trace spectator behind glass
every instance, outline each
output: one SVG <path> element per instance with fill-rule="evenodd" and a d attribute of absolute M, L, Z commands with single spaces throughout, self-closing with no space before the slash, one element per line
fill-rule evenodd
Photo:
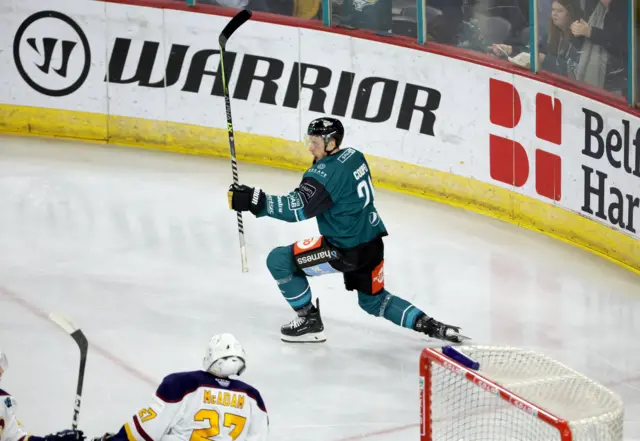
<path fill-rule="evenodd" d="M 578 0 L 554 0 L 551 5 L 550 16 L 547 20 L 547 40 L 544 46 L 546 51 L 540 50 L 539 58 L 541 65 L 541 69 L 575 79 L 578 64 L 580 57 L 579 51 L 581 40 L 573 36 L 571 29 L 571 24 L 581 20 L 584 15 Z M 495 44 L 490 48 L 495 55 L 513 57 L 524 52 L 525 56 L 518 57 L 524 62 L 518 64 L 524 67 L 529 67 L 529 45 L 517 45 Z"/>
<path fill-rule="evenodd" d="M 432 18 L 427 27 L 428 37 L 429 41 L 433 41 L 442 44 L 454 46 L 459 45 L 461 27 L 464 20 L 464 0 L 446 0 L 437 4 L 440 14 Z"/>
<path fill-rule="evenodd" d="M 626 94 L 627 84 L 628 24 L 626 19 L 628 12 L 628 0 L 599 0 L 592 11 L 586 10 L 586 14 L 589 18 L 587 22 L 580 20 L 571 25 L 571 30 L 574 36 L 583 39 L 581 54 L 576 75 L 577 79 L 594 86 L 618 93 Z"/>
<path fill-rule="evenodd" d="M 542 69 L 576 80 L 577 69 L 580 58 L 580 51 L 581 41 L 572 34 L 571 27 L 572 23 L 582 20 L 584 15 L 577 0 L 554 0 L 551 9 L 551 17 L 548 28 L 548 38 L 546 55 L 541 53 Z"/>

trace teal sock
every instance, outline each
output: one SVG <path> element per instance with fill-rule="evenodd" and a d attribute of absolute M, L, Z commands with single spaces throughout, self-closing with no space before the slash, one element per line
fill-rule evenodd
<path fill-rule="evenodd" d="M 279 288 L 285 299 L 294 310 L 298 310 L 310 303 L 312 298 L 310 286 L 305 276 L 294 275 L 288 280 L 279 280 L 277 281 Z"/>
<path fill-rule="evenodd" d="M 423 312 L 413 304 L 384 290 L 375 295 L 371 295 L 358 291 L 359 304 L 361 308 L 371 315 L 383 317 L 388 320 L 399 326 L 412 329 L 417 319 Z"/>
<path fill-rule="evenodd" d="M 292 245 L 273 249 L 269 254 L 267 258 L 267 267 L 278 284 L 279 288 L 285 299 L 294 310 L 298 310 L 310 303 L 312 298 L 311 291 L 306 275 L 296 267 L 293 258 Z"/>

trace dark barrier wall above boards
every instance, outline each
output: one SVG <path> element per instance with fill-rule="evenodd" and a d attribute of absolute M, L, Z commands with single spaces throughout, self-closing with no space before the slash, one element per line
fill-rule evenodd
<path fill-rule="evenodd" d="M 624 94 L 629 91 L 631 70 L 602 47 L 613 42 L 605 35 L 600 46 L 583 38 L 580 52 L 595 56 L 583 62 L 572 50 L 580 24 L 562 12 L 563 1 L 553 2 L 544 27 L 540 18 L 527 46 L 526 31 L 531 14 L 514 4 L 498 6 L 481 1 L 448 11 L 455 1 L 414 9 L 417 19 L 427 14 L 428 21 L 417 20 L 416 34 L 428 37 L 423 45 L 416 36 L 399 35 L 399 17 L 411 16 L 409 4 L 391 3 L 391 29 L 374 28 L 387 20 L 373 18 L 387 10 L 389 4 L 354 1 L 343 15 L 337 3 L 269 1 L 251 3 L 272 12 L 256 12 L 229 42 L 226 64 L 229 73 L 238 159 L 300 170 L 310 165 L 301 140 L 309 120 L 324 114 L 341 118 L 347 129 L 346 144 L 362 149 L 369 159 L 377 185 L 478 211 L 579 245 L 636 271 L 640 271 L 640 110 L 630 107 Z M 63 3 L 44 14 L 41 1 L 12 0 L 0 30 L 0 131 L 86 139 L 196 154 L 229 156 L 217 39 L 220 31 L 238 9 L 174 0 L 152 1 L 147 0 Z M 605 3 L 598 3 L 584 21 L 592 24 L 591 41 L 614 19 L 627 18 L 627 35 L 634 36 L 631 17 L 611 6 L 620 0 L 611 0 L 601 29 L 591 18 Z M 498 22 L 510 30 L 505 38 L 486 35 L 489 31 L 498 33 Z M 338 17 L 345 22 L 328 26 L 324 23 Z M 636 45 L 630 45 L 625 53 L 637 54 Z M 460 21 L 447 21 L 461 12 Z M 355 24 L 376 29 L 353 29 Z"/>

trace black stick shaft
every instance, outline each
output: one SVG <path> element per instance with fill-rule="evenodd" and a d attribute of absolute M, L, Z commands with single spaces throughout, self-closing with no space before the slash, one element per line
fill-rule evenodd
<path fill-rule="evenodd" d="M 224 63 L 226 44 L 231 35 L 244 23 L 251 17 L 251 12 L 245 9 L 236 14 L 225 27 L 219 36 L 220 54 L 221 72 L 223 85 L 228 135 L 233 179 L 234 184 L 238 184 L 239 180 L 236 154 L 234 133 L 232 119 L 230 96 L 228 88 L 228 83 L 227 74 Z M 242 271 L 246 272 L 248 271 L 244 233 L 243 217 L 241 212 L 237 212 L 237 223 L 241 253 Z"/>

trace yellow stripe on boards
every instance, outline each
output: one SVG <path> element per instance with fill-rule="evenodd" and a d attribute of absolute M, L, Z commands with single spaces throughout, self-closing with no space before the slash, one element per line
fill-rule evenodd
<path fill-rule="evenodd" d="M 0 104 L 0 132 L 28 134 L 39 136 L 46 136 L 92 140 L 107 140 L 107 116 L 101 114 L 31 107 Z"/>
<path fill-rule="evenodd" d="M 640 242 L 632 237 L 575 213 L 487 183 L 398 161 L 367 155 L 377 186 L 395 191 L 425 198 L 473 211 L 536 231 L 586 249 L 640 274 Z M 186 124 L 117 116 L 109 116 L 93 113 L 0 104 L 0 132 L 42 136 L 49 136 L 139 147 L 189 154 L 223 157 L 229 157 L 228 135 L 226 130 Z M 300 171 L 306 170 L 312 163 L 302 143 L 264 136 L 235 132 L 237 159 L 258 164 Z"/>

